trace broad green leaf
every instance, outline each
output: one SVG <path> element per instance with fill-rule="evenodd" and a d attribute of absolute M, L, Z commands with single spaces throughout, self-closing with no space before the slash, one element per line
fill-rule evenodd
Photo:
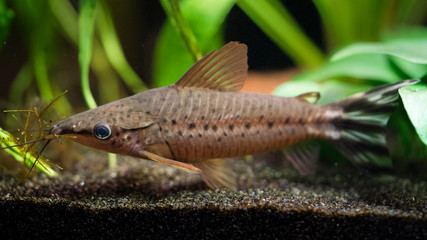
<path fill-rule="evenodd" d="M 382 40 L 385 42 L 392 42 L 396 40 L 401 41 L 411 41 L 415 40 L 420 41 L 425 41 L 427 38 L 427 27 L 417 27 L 412 26 L 410 27 L 406 26 L 387 32 L 383 33 Z M 413 61 L 409 61 L 400 57 L 394 56 L 390 56 L 391 62 L 396 65 L 403 75 L 405 75 L 401 77 L 407 78 L 411 78 L 416 79 L 420 78 L 425 75 L 426 75 L 427 71 L 427 64 L 414 63 Z"/>
<path fill-rule="evenodd" d="M 155 50 L 154 61 L 154 87 L 160 87 L 168 85 L 173 83 L 177 81 L 194 62 L 191 55 L 187 50 L 178 35 L 173 28 L 170 23 L 165 23 L 158 38 Z"/>
<path fill-rule="evenodd" d="M 365 54 L 361 55 L 356 55 L 328 63 L 319 68 L 296 76 L 292 80 L 281 85 L 274 91 L 274 94 L 285 96 L 294 96 L 305 92 L 316 91 L 320 92 L 322 96 L 318 103 L 329 103 L 343 98 L 357 92 L 367 90 L 380 82 L 389 83 L 401 80 L 400 76 L 393 71 L 395 71 L 390 63 L 389 59 L 383 55 L 370 55 Z M 346 78 L 365 79 L 357 81 L 338 81 L 337 78 Z"/>
<path fill-rule="evenodd" d="M 203 56 L 196 38 L 188 22 L 184 17 L 181 10 L 180 5 L 180 0 L 159 0 L 167 16 L 168 21 L 173 27 L 176 33 L 177 33 L 191 55 L 195 62 Z"/>
<path fill-rule="evenodd" d="M 396 111 L 391 114 L 387 127 L 387 145 L 390 151 L 390 154 L 393 160 L 393 165 L 397 168 L 402 166 L 406 166 L 412 163 L 425 161 L 427 158 L 427 146 L 423 143 L 411 122 L 409 118 L 406 110 L 403 105 L 397 107 Z"/>
<path fill-rule="evenodd" d="M 325 104 L 337 101 L 342 99 L 352 94 L 370 89 L 373 86 L 371 85 L 356 83 L 350 83 L 332 79 L 327 81 L 319 82 L 315 82 L 310 80 L 306 80 L 290 81 L 283 84 L 274 90 L 273 94 L 276 95 L 290 97 L 294 97 L 303 93 L 312 92 L 319 92 L 321 96 L 318 102 L 320 104 Z"/>
<path fill-rule="evenodd" d="M 332 61 L 334 61 L 356 55 L 365 54 L 384 54 L 397 57 L 414 63 L 423 64 L 427 64 L 427 43 L 426 39 L 397 39 L 389 42 L 377 43 L 356 43 L 342 49 L 335 53 L 331 58 Z"/>
<path fill-rule="evenodd" d="M 399 93 L 402 99 L 405 108 L 411 121 L 415 128 L 421 140 L 427 145 L 427 109 L 426 105 L 427 101 L 427 85 L 422 83 L 418 83 L 418 84 L 406 87 L 399 90 Z"/>
<path fill-rule="evenodd" d="M 202 5 L 198 0 L 182 0 L 180 5 L 183 16 L 190 26 L 196 38 L 200 48 L 204 54 L 213 50 L 218 49 L 223 45 L 222 26 L 225 19 L 228 13 L 234 5 L 236 0 L 205 0 Z M 187 50 L 182 41 L 170 23 L 166 21 L 162 29 L 156 45 L 154 60 L 154 86 L 157 87 L 168 85 L 177 81 L 194 63 L 190 54 Z"/>
<path fill-rule="evenodd" d="M 385 56 L 379 55 L 355 55 L 353 56 L 328 63 L 314 70 L 297 75 L 293 80 L 316 81 L 314 82 L 321 81 L 333 78 L 343 77 L 381 81 L 386 83 L 390 82 L 394 82 L 401 79 L 394 73 L 394 70 Z"/>
<path fill-rule="evenodd" d="M 397 57 L 390 57 L 390 59 L 399 69 L 403 75 L 402 78 L 414 79 L 418 79 L 427 74 L 427 64 L 419 64 L 411 62 L 408 61 Z"/>

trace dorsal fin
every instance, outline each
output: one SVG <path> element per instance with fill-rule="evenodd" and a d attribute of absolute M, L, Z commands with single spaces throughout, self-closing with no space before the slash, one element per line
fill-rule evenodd
<path fill-rule="evenodd" d="M 175 85 L 178 88 L 205 88 L 223 91 L 239 91 L 242 87 L 247 76 L 248 65 L 247 64 L 247 45 L 236 42 L 230 42 L 223 47 L 218 51 L 213 51 L 206 55 L 192 66 L 180 79 Z"/>

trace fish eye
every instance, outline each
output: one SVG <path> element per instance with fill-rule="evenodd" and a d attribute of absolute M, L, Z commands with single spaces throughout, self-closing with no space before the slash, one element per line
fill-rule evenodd
<path fill-rule="evenodd" d="M 93 131 L 96 138 L 103 140 L 107 138 L 111 135 L 111 129 L 109 125 L 105 123 L 99 123 L 95 125 Z"/>

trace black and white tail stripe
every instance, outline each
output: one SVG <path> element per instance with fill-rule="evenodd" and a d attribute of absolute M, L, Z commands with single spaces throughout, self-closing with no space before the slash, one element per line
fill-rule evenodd
<path fill-rule="evenodd" d="M 340 131 L 340 137 L 334 141 L 335 144 L 340 151 L 353 162 L 357 164 L 368 165 L 372 165 L 384 167 L 390 167 L 391 161 L 385 159 L 389 158 L 386 146 L 385 133 L 385 127 L 388 121 L 390 114 L 394 109 L 398 103 L 398 90 L 402 87 L 420 82 L 417 80 L 404 80 L 396 83 L 379 86 L 368 91 L 356 94 L 334 104 L 338 105 L 342 110 L 342 115 L 333 122 Z"/>

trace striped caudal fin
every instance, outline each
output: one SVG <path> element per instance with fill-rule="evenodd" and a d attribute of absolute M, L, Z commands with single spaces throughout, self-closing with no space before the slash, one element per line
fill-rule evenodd
<path fill-rule="evenodd" d="M 364 165 L 373 165 L 381 167 L 390 167 L 391 162 L 389 159 L 388 150 L 386 146 L 385 131 L 385 127 L 391 113 L 397 105 L 398 93 L 399 88 L 419 82 L 419 80 L 405 80 L 396 83 L 379 86 L 368 91 L 356 94 L 334 104 L 340 106 L 343 112 L 341 116 L 335 120 L 336 127 L 340 130 L 340 137 L 333 142 L 341 152 L 354 163 Z"/>

